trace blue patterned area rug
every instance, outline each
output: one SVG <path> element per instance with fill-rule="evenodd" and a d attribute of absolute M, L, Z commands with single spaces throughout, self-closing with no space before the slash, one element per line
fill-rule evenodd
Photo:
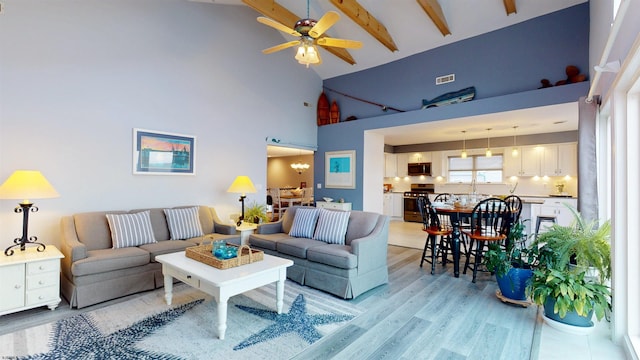
<path fill-rule="evenodd" d="M 0 357 L 19 359 L 209 359 L 217 358 L 236 359 L 288 359 L 299 353 L 322 337 L 342 327 L 363 311 L 351 303 L 316 290 L 304 287 L 287 280 L 282 315 L 275 312 L 275 283 L 231 298 L 228 304 L 228 314 L 225 340 L 218 340 L 217 327 L 216 301 L 210 296 L 183 284 L 175 284 L 172 307 L 164 303 L 164 290 L 160 289 L 121 303 L 0 337 Z"/>

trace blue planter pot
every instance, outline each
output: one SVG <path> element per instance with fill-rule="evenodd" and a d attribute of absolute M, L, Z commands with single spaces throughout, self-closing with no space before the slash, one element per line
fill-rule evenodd
<path fill-rule="evenodd" d="M 525 291 L 526 289 L 527 283 L 534 273 L 531 269 L 515 268 L 511 268 L 506 275 L 500 277 L 496 275 L 498 285 L 503 296 L 515 300 L 526 300 L 527 298 Z"/>
<path fill-rule="evenodd" d="M 561 318 L 559 314 L 554 313 L 555 299 L 548 296 L 544 304 L 544 308 L 545 316 L 555 321 L 569 325 L 580 327 L 593 327 L 594 325 L 591 319 L 593 315 L 593 311 L 590 311 L 586 316 L 582 316 L 578 315 L 575 311 L 568 312 L 564 318 Z"/>

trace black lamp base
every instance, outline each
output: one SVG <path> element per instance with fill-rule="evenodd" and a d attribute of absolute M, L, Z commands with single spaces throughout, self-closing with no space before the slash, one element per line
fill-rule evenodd
<path fill-rule="evenodd" d="M 14 238 L 14 245 L 10 246 L 5 249 L 4 253 L 6 256 L 10 256 L 14 254 L 14 248 L 19 246 L 21 251 L 25 251 L 27 244 L 37 244 L 38 246 L 37 251 L 40 252 L 44 251 L 46 247 L 44 244 L 37 242 L 37 237 L 35 236 L 27 237 L 28 222 L 29 212 L 37 212 L 38 208 L 32 205 L 34 203 L 19 203 L 19 206 L 14 209 L 14 212 L 19 213 L 23 213 L 23 234 L 21 238 Z"/>
<path fill-rule="evenodd" d="M 239 219 L 237 223 L 236 222 L 237 226 L 241 226 L 242 222 L 244 219 L 244 200 L 246 197 L 245 195 L 241 195 L 239 201 L 240 201 L 242 205 L 241 206 L 242 210 L 241 215 L 239 218 Z"/>

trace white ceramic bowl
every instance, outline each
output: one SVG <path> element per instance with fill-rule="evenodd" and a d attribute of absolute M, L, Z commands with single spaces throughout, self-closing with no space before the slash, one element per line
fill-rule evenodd
<path fill-rule="evenodd" d="M 332 202 L 333 200 L 333 198 L 325 197 L 323 197 L 323 200 L 327 202 Z"/>

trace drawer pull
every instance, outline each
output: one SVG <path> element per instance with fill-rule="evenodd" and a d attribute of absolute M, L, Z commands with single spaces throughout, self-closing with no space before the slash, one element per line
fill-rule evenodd
<path fill-rule="evenodd" d="M 20 289 L 21 287 L 21 285 L 20 284 L 16 284 L 15 287 L 15 289 Z"/>
<path fill-rule="evenodd" d="M 193 277 L 191 275 L 187 275 L 187 279 L 191 279 Z"/>
<path fill-rule="evenodd" d="M 39 265 L 39 270 L 44 270 L 45 268 L 45 267 L 41 265 L 40 267 Z"/>
<path fill-rule="evenodd" d="M 39 300 L 43 300 L 44 299 L 44 295 L 43 297 L 42 295 L 38 297 Z"/>
<path fill-rule="evenodd" d="M 40 285 L 46 284 L 45 283 L 45 282 L 41 280 L 37 283 Z"/>

